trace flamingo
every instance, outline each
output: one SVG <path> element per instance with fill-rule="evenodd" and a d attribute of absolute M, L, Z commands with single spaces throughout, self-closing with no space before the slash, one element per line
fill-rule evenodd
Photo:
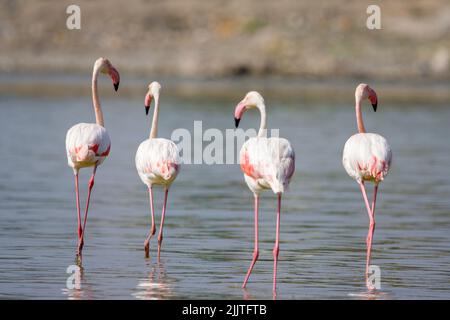
<path fill-rule="evenodd" d="M 261 117 L 260 127 L 257 137 L 250 138 L 243 145 L 240 151 L 240 165 L 243 172 L 246 183 L 254 195 L 254 247 L 253 258 L 241 288 L 245 288 L 254 266 L 259 256 L 258 241 L 258 219 L 259 197 L 260 193 L 266 189 L 271 189 L 277 196 L 277 201 L 276 236 L 273 251 L 274 264 L 273 275 L 273 289 L 274 297 L 276 294 L 276 285 L 277 267 L 279 251 L 279 243 L 281 204 L 281 199 L 282 195 L 288 186 L 295 170 L 295 153 L 289 141 L 283 138 L 273 137 L 267 139 L 266 118 L 265 104 L 263 98 L 257 91 L 252 91 L 247 93 L 244 99 L 236 106 L 234 115 L 236 128 L 237 128 L 243 114 L 246 110 L 256 108 L 260 111 Z"/>
<path fill-rule="evenodd" d="M 141 143 L 136 153 L 135 162 L 138 173 L 142 181 L 148 188 L 152 223 L 149 235 L 144 242 L 144 247 L 145 257 L 149 258 L 149 247 L 150 241 L 156 231 L 154 213 L 153 196 L 152 185 L 161 185 L 164 189 L 164 200 L 158 237 L 158 257 L 159 259 L 163 235 L 163 227 L 169 188 L 177 176 L 180 168 L 180 160 L 177 146 L 170 140 L 162 138 L 157 138 L 159 105 L 159 101 L 161 86 L 158 82 L 154 81 L 148 87 L 148 91 L 145 97 L 145 104 L 146 115 L 148 115 L 152 98 L 155 100 L 155 104 L 152 125 L 149 138 Z"/>
<path fill-rule="evenodd" d="M 77 255 L 81 257 L 84 241 L 84 237 L 87 218 L 91 193 L 97 168 L 105 159 L 109 155 L 111 144 L 109 136 L 104 126 L 104 121 L 98 93 L 97 82 L 99 73 L 107 74 L 111 77 L 115 91 L 117 91 L 120 83 L 120 76 L 118 72 L 112 65 L 108 59 L 102 57 L 97 59 L 93 67 L 92 84 L 92 89 L 93 105 L 96 119 L 96 123 L 80 123 L 75 125 L 68 130 L 66 137 L 66 149 L 68 164 L 73 170 L 75 179 L 76 201 L 78 229 L 78 246 Z M 85 167 L 93 167 L 93 172 L 88 184 L 88 192 L 85 210 L 83 225 L 81 223 L 79 193 L 79 187 L 78 182 L 79 170 Z"/>
<path fill-rule="evenodd" d="M 378 101 L 376 92 L 366 84 L 359 84 L 355 92 L 357 125 L 359 133 L 350 137 L 345 144 L 343 154 L 343 165 L 348 175 L 354 179 L 359 184 L 368 214 L 369 218 L 369 228 L 366 243 L 367 247 L 366 264 L 366 285 L 369 289 L 373 289 L 371 284 L 368 283 L 368 277 L 371 255 L 372 242 L 375 226 L 375 209 L 379 183 L 384 180 L 390 168 L 392 160 L 392 153 L 391 148 L 385 138 L 378 134 L 372 133 L 366 133 L 362 117 L 361 104 L 364 99 L 369 99 L 376 113 Z M 374 192 L 371 206 L 370 206 L 365 187 L 365 181 L 374 182 Z"/>

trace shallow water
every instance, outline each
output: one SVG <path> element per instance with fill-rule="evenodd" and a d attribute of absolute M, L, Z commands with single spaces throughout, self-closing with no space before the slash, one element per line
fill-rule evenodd
<path fill-rule="evenodd" d="M 76 243 L 76 216 L 73 177 L 66 160 L 64 143 L 66 130 L 75 123 L 94 121 L 89 98 L 53 99 L 3 97 L 0 101 L 0 218 L 0 298 L 98 299 L 110 298 L 133 299 L 212 299 L 272 299 L 272 251 L 275 234 L 275 196 L 267 191 L 262 197 L 260 219 L 260 259 L 253 272 L 247 290 L 241 290 L 240 286 L 251 259 L 253 247 L 253 201 L 237 165 L 184 165 L 170 192 L 161 261 L 155 259 L 156 237 L 151 244 L 152 259 L 144 259 L 143 245 L 150 223 L 147 191 L 136 174 L 134 156 L 139 143 L 148 137 L 150 119 L 145 117 L 141 100 L 105 100 L 103 104 L 106 126 L 113 142 L 110 156 L 98 170 L 87 227 L 80 290 L 66 288 L 67 266 L 74 264 Z M 450 299 L 450 270 L 449 229 L 450 195 L 449 168 L 450 148 L 449 107 L 441 107 L 380 105 L 377 114 L 365 109 L 366 127 L 387 137 L 395 154 L 391 172 L 380 188 L 376 215 L 377 227 L 374 238 L 373 263 L 381 268 L 381 291 L 367 295 L 364 284 L 365 244 L 368 219 L 357 184 L 346 175 L 341 163 L 341 151 L 346 140 L 356 129 L 353 106 L 289 104 L 268 101 L 269 128 L 280 128 L 280 135 L 291 140 L 296 151 L 297 172 L 282 204 L 278 299 L 395 299 L 420 298 Z M 174 128 L 193 129 L 193 120 L 203 120 L 203 128 L 233 129 L 233 113 L 235 104 L 241 96 L 225 101 L 184 101 L 168 98 L 162 100 L 159 136 L 168 138 Z M 259 125 L 257 112 L 247 112 L 241 122 L 243 129 Z M 81 172 L 81 198 L 83 207 L 90 168 Z M 158 223 L 163 193 L 157 189 L 155 194 Z"/>

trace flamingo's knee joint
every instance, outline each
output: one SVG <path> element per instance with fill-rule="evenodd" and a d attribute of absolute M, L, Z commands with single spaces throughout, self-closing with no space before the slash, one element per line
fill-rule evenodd
<path fill-rule="evenodd" d="M 90 188 L 88 189 L 92 189 L 94 185 L 94 180 L 92 177 L 89 181 L 88 187 Z"/>
<path fill-rule="evenodd" d="M 274 258 L 278 258 L 279 252 L 279 247 L 280 246 L 276 245 L 273 250 L 273 256 Z"/>

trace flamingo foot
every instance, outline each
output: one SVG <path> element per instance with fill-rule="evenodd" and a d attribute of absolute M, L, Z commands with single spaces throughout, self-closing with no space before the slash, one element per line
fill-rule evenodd
<path fill-rule="evenodd" d="M 77 255 L 81 256 L 83 247 L 84 247 L 84 240 L 82 237 L 80 240 L 79 238 L 78 244 Z"/>
<path fill-rule="evenodd" d="M 151 239 L 154 235 L 156 231 L 156 228 L 154 224 L 153 223 L 151 229 L 150 234 L 144 242 L 144 246 L 145 258 L 149 258 L 150 242 Z"/>
<path fill-rule="evenodd" d="M 260 250 L 256 249 L 255 250 L 253 253 L 253 257 L 252 261 L 245 278 L 243 284 L 242 283 L 242 288 L 245 289 L 251 273 L 255 264 L 258 259 L 259 255 L 259 251 Z"/>
<path fill-rule="evenodd" d="M 149 258 L 149 249 L 150 251 L 149 241 L 147 238 L 144 242 L 144 250 L 145 258 Z"/>
<path fill-rule="evenodd" d="M 161 232 L 158 237 L 158 260 L 160 256 L 160 254 L 162 244 L 163 236 Z"/>
<path fill-rule="evenodd" d="M 80 267 L 82 266 L 82 256 L 81 254 L 77 252 L 75 258 L 75 264 Z"/>

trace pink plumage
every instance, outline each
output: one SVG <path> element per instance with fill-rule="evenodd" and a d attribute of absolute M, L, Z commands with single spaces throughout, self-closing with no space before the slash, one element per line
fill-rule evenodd
<path fill-rule="evenodd" d="M 104 127 L 93 123 L 79 123 L 68 130 L 66 137 L 66 149 L 68 161 L 68 165 L 76 171 L 84 167 L 89 167 L 101 164 L 109 154 L 111 143 L 108 133 Z"/>
<path fill-rule="evenodd" d="M 246 182 L 250 190 L 254 193 L 255 207 L 255 234 L 253 258 L 243 283 L 242 287 L 245 287 L 255 264 L 259 256 L 258 239 L 258 225 L 259 195 L 263 190 L 270 189 L 277 195 L 277 205 L 276 238 L 273 253 L 274 262 L 273 281 L 273 293 L 276 297 L 276 282 L 279 247 L 280 222 L 281 208 L 281 196 L 288 187 L 295 170 L 295 153 L 289 141 L 283 138 L 273 137 L 267 138 L 265 103 L 263 97 L 257 92 L 253 91 L 248 93 L 242 101 L 236 106 L 234 114 L 237 127 L 244 112 L 249 109 L 256 108 L 261 112 L 261 121 L 258 136 L 247 140 L 243 145 L 240 152 L 240 163 L 244 176 Z"/>
<path fill-rule="evenodd" d="M 343 159 L 343 165 L 349 175 L 358 182 L 367 181 L 378 183 L 384 180 L 389 171 L 392 159 L 392 152 L 390 147 L 385 138 L 377 134 L 371 133 L 358 133 L 349 138 L 344 146 Z"/>
<path fill-rule="evenodd" d="M 157 133 L 159 109 L 159 101 L 161 86 L 158 82 L 153 82 L 149 85 L 149 89 L 145 97 L 144 103 L 147 115 L 152 100 L 155 99 L 155 106 L 151 130 L 149 139 L 142 142 L 138 148 L 135 159 L 136 169 L 142 181 L 148 188 L 152 222 L 150 232 L 144 243 L 144 248 L 145 256 L 149 258 L 150 240 L 156 231 L 155 222 L 153 200 L 153 185 L 160 185 L 164 188 L 165 194 L 164 203 L 161 218 L 160 230 L 158 237 L 158 257 L 159 259 L 163 235 L 163 227 L 169 188 L 177 176 L 180 168 L 181 161 L 179 157 L 177 146 L 172 141 L 162 138 L 157 138 Z"/>
<path fill-rule="evenodd" d="M 92 79 L 92 89 L 93 105 L 96 119 L 96 123 L 80 123 L 75 125 L 69 129 L 66 135 L 66 152 L 69 166 L 73 169 L 75 180 L 76 199 L 78 228 L 78 248 L 77 255 L 81 258 L 82 249 L 84 244 L 84 237 L 91 193 L 94 183 L 95 174 L 98 166 L 102 164 L 105 159 L 109 154 L 111 146 L 111 142 L 108 134 L 104 126 L 103 113 L 101 108 L 97 85 L 97 80 L 100 73 L 107 74 L 111 77 L 115 91 L 119 88 L 120 77 L 118 72 L 106 58 L 98 58 L 94 65 Z M 93 172 L 88 187 L 88 193 L 83 224 L 81 221 L 78 179 L 79 170 L 85 167 L 93 167 Z"/>
<path fill-rule="evenodd" d="M 135 162 L 138 173 L 143 183 L 150 187 L 154 185 L 161 185 L 168 188 L 178 175 L 180 163 L 177 146 L 170 140 L 159 138 L 151 138 L 141 143 L 136 154 Z"/>
<path fill-rule="evenodd" d="M 359 84 L 355 91 L 357 128 L 359 132 L 348 139 L 344 147 L 343 156 L 343 165 L 348 174 L 359 184 L 363 197 L 364 202 L 369 216 L 369 229 L 366 241 L 367 245 L 366 264 L 366 284 L 369 290 L 373 288 L 368 276 L 370 264 L 373 234 L 375 229 L 375 210 L 379 183 L 384 180 L 389 171 L 392 161 L 392 153 L 391 148 L 385 138 L 378 134 L 372 133 L 366 133 L 362 117 L 362 101 L 366 99 L 370 100 L 374 110 L 377 111 L 378 100 L 377 95 L 374 90 L 366 84 Z M 374 182 L 374 193 L 372 203 L 370 206 L 365 187 L 365 181 Z"/>
<path fill-rule="evenodd" d="M 269 138 L 263 137 L 254 137 L 246 141 L 242 147 L 240 153 L 240 165 L 245 177 L 248 186 L 252 192 L 259 193 L 265 189 L 271 189 L 276 194 L 283 193 L 288 186 L 295 170 L 295 154 L 288 140 L 274 137 Z"/>

